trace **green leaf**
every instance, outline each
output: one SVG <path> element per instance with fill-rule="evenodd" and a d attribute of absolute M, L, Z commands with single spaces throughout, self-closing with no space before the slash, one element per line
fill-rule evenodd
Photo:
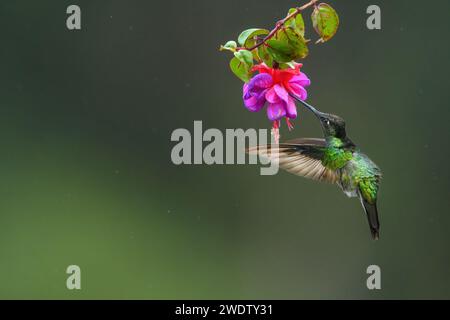
<path fill-rule="evenodd" d="M 302 17 L 301 13 L 298 13 L 295 18 L 288 19 L 285 23 L 285 26 L 293 29 L 297 32 L 303 37 L 305 36 L 305 25 L 303 17 Z M 294 8 L 293 8 L 289 10 L 288 15 L 288 16 L 292 14 L 298 9 Z"/>
<path fill-rule="evenodd" d="M 279 31 L 276 39 L 272 39 L 267 42 L 268 46 L 268 52 L 272 55 L 273 59 L 279 63 L 286 63 L 295 60 L 304 58 L 309 54 L 309 50 L 303 37 L 292 28 L 286 28 Z"/>
<path fill-rule="evenodd" d="M 294 48 L 295 56 L 296 57 L 292 60 L 302 59 L 306 58 L 308 56 L 309 52 L 306 42 L 303 36 L 294 30 L 295 29 L 288 28 L 283 31 L 284 36 L 288 39 L 289 44 Z"/>
<path fill-rule="evenodd" d="M 240 50 L 234 53 L 235 57 L 241 61 L 241 62 L 252 66 L 253 64 L 253 53 L 247 50 Z"/>
<path fill-rule="evenodd" d="M 244 82 L 249 82 L 251 78 L 251 66 L 247 65 L 247 64 L 242 62 L 236 57 L 235 57 L 231 60 L 230 65 L 230 67 L 233 73 Z"/>
<path fill-rule="evenodd" d="M 258 55 L 261 60 L 268 66 L 271 67 L 273 66 L 273 59 L 271 55 L 268 51 L 268 48 L 265 46 L 263 45 L 258 48 Z"/>
<path fill-rule="evenodd" d="M 243 31 L 239 36 L 238 41 L 241 46 L 250 47 L 256 43 L 255 37 L 262 35 L 267 35 L 271 32 L 269 30 L 257 28 L 254 28 Z"/>
<path fill-rule="evenodd" d="M 293 48 L 287 43 L 281 40 L 272 39 L 267 42 L 268 47 L 267 49 L 270 54 L 275 61 L 279 63 L 284 63 L 292 61 L 295 57 Z"/>
<path fill-rule="evenodd" d="M 324 3 L 320 3 L 314 10 L 312 14 L 313 27 L 316 31 L 322 38 L 317 42 L 325 42 L 331 39 L 336 33 L 338 29 L 339 25 L 339 18 L 336 12 L 330 5 Z"/>
<path fill-rule="evenodd" d="M 235 52 L 237 48 L 237 43 L 234 41 L 228 41 L 224 46 L 223 44 L 220 48 L 220 51 L 229 50 L 227 51 Z"/>

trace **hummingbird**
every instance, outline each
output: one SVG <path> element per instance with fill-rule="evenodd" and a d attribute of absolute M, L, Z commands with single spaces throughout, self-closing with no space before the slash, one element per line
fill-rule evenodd
<path fill-rule="evenodd" d="M 359 150 L 346 134 L 346 125 L 344 119 L 338 116 L 321 112 L 302 100 L 296 99 L 315 115 L 321 123 L 324 139 L 304 138 L 294 140 L 275 146 L 259 146 L 249 149 L 247 153 L 261 156 L 277 162 L 281 168 L 293 174 L 318 181 L 337 184 L 349 198 L 359 198 L 367 217 L 373 240 L 378 240 L 380 235 L 380 225 L 377 206 L 377 197 L 382 176 L 380 168 L 366 155 Z"/>

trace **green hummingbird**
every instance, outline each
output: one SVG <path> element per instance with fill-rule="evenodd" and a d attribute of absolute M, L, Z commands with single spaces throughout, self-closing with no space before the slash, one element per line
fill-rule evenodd
<path fill-rule="evenodd" d="M 315 115 L 320 121 L 325 139 L 297 139 L 275 147 L 269 146 L 260 146 L 249 149 L 249 154 L 255 154 L 278 162 L 281 168 L 296 175 L 320 181 L 338 185 L 349 198 L 359 198 L 367 216 L 372 236 L 375 241 L 379 239 L 380 226 L 377 205 L 377 196 L 382 175 L 380 169 L 368 156 L 361 152 L 351 140 L 347 137 L 345 121 L 338 116 L 321 112 L 305 102 L 297 99 L 301 103 Z"/>

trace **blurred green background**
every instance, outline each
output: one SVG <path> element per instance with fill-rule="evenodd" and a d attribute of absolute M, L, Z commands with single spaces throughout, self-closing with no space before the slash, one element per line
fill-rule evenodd
<path fill-rule="evenodd" d="M 337 113 L 346 119 L 349 135 L 384 171 L 379 207 L 382 221 L 382 237 L 378 243 L 371 241 L 366 220 L 358 200 L 348 200 L 338 188 L 298 178 L 283 172 L 273 177 L 260 177 L 258 166 L 175 166 L 170 161 L 172 131 L 177 128 L 193 129 L 193 120 L 202 120 L 205 128 L 270 128 L 264 113 L 252 114 L 244 109 L 241 96 L 242 84 L 228 69 L 229 54 L 217 52 L 219 45 L 237 37 L 247 27 L 270 27 L 292 7 L 305 2 L 288 0 L 170 1 L 4 1 L 0 5 L 0 56 L 0 298 L 127 299 L 345 299 L 450 298 L 449 133 L 449 23 L 450 1 L 441 0 L 428 3 L 421 1 L 328 1 L 340 13 L 341 27 L 335 39 L 324 45 L 313 46 L 302 70 L 312 79 L 309 102 L 322 110 Z M 293 132 L 282 131 L 284 139 L 322 135 L 316 119 L 302 109 Z M 371 292 L 366 289 L 366 268 L 373 263 L 382 267 L 382 291 Z M 66 267 L 72 263 L 82 267 L 82 291 L 66 290 Z M 382 31 L 369 31 L 366 27 L 366 8 L 373 3 L 382 7 Z M 66 7 L 77 3 L 82 9 L 82 31 L 66 30 Z"/>

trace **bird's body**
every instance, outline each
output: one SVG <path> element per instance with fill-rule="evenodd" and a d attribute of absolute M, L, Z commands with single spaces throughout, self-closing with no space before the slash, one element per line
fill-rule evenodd
<path fill-rule="evenodd" d="M 338 138 L 331 137 L 326 140 L 326 146 L 324 150 L 324 156 L 321 163 L 328 169 L 335 171 L 339 178 L 337 182 L 345 194 L 349 197 L 358 197 L 362 194 L 366 200 L 372 203 L 376 202 L 379 184 L 381 177 L 381 172 L 377 165 L 366 155 L 354 146 L 347 146 Z"/>
<path fill-rule="evenodd" d="M 348 197 L 358 197 L 364 207 L 368 220 L 373 239 L 378 239 L 380 226 L 377 207 L 377 196 L 382 175 L 380 169 L 370 158 L 360 151 L 352 141 L 346 135 L 344 120 L 337 116 L 319 112 L 311 106 L 304 104 L 318 116 L 321 122 L 325 139 L 299 139 L 275 146 L 260 146 L 249 150 L 250 153 L 258 154 L 279 162 L 280 167 L 294 174 L 315 180 L 337 184 Z"/>

